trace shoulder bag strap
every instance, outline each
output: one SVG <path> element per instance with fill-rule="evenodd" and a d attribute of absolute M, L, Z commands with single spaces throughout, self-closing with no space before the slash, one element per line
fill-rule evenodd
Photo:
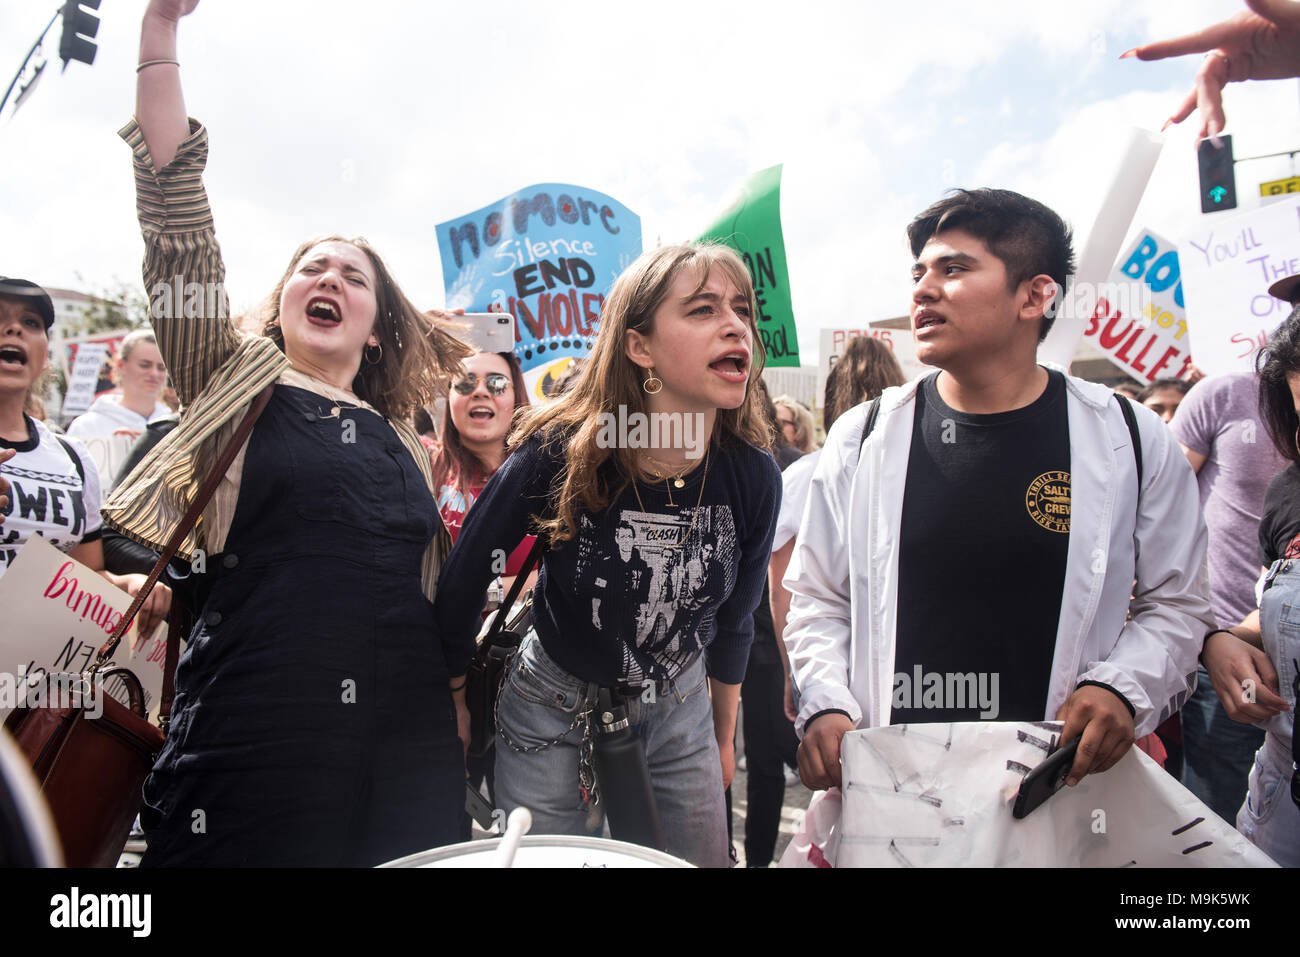
<path fill-rule="evenodd" d="M 267 385 L 257 397 L 186 511 L 136 597 L 99 653 L 88 673 L 92 674 L 109 661 L 140 608 L 167 566 L 197 521 L 238 452 L 250 434 L 256 421 L 270 400 L 274 387 L 273 383 Z M 171 646 L 179 641 L 178 629 L 169 627 L 167 662 L 175 661 Z M 170 697 L 174 669 L 170 668 L 164 675 L 164 697 Z"/>
<path fill-rule="evenodd" d="M 495 617 L 492 625 L 482 644 L 483 649 L 490 648 L 503 629 L 510 611 L 523 588 L 524 583 L 530 573 L 539 562 L 546 545 L 545 535 L 539 534 L 526 558 L 523 566 L 515 577 L 510 589 Z"/>
<path fill-rule="evenodd" d="M 1138 484 L 1139 496 L 1143 477 L 1143 460 L 1140 434 L 1135 414 L 1129 399 L 1118 393 L 1114 393 L 1118 401 L 1131 437 Z"/>

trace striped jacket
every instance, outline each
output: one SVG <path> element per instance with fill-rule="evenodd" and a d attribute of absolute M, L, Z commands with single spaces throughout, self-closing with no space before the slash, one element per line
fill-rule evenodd
<path fill-rule="evenodd" d="M 117 487 L 102 508 L 105 523 L 133 540 L 160 552 L 222 448 L 257 394 L 290 366 L 287 358 L 271 339 L 239 333 L 230 318 L 224 287 L 224 267 L 202 178 L 207 155 L 207 131 L 191 118 L 191 131 L 167 166 L 155 170 L 139 126 L 134 119 L 118 133 L 133 150 L 138 212 L 145 246 L 143 277 L 157 342 L 185 411 L 179 426 L 157 445 Z M 439 518 L 438 532 L 426 551 L 422 569 L 425 594 L 432 600 L 439 571 L 452 542 Z M 434 495 L 429 454 L 409 424 L 389 421 L 411 454 Z M 181 546 L 180 554 L 190 560 L 205 541 L 205 526 L 212 518 L 207 512 Z"/>

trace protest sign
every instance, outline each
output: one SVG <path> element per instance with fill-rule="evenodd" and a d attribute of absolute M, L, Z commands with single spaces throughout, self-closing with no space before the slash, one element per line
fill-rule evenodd
<path fill-rule="evenodd" d="M 94 400 L 101 367 L 109 355 L 109 346 L 105 343 L 85 343 L 73 348 L 75 358 L 71 360 L 71 370 L 61 413 L 66 418 L 74 417 L 86 411 Z"/>
<path fill-rule="evenodd" d="M 75 370 L 81 350 L 85 348 L 93 348 L 102 357 L 88 406 L 98 397 L 114 390 L 116 385 L 113 379 L 113 363 L 120 349 L 121 343 L 131 330 L 118 330 L 64 339 L 66 353 L 66 367 L 71 370 Z M 68 413 L 65 406 L 64 414 L 80 414 L 85 408 L 75 413 Z"/>
<path fill-rule="evenodd" d="M 1095 220 L 1080 254 L 1072 285 L 1079 289 L 1093 288 L 1100 284 L 1114 262 L 1159 157 L 1164 141 L 1162 135 L 1131 126 L 1125 138 Z M 1066 309 L 1059 317 L 1038 349 L 1038 359 L 1068 368 L 1091 313 Z M 1113 148 L 1113 138 L 1105 137 L 1090 145 L 1097 150 Z"/>
<path fill-rule="evenodd" d="M 96 572 L 34 535 L 26 542 L 0 580 L 0 608 L 4 608 L 5 626 L 0 633 L 0 719 L 11 711 L 29 679 L 60 673 L 80 674 L 94 662 L 99 648 L 107 641 L 132 599 Z M 109 667 L 128 667 L 143 684 L 147 710 L 156 714 L 162 683 L 166 627 L 160 625 L 151 639 L 141 642 L 134 622 L 123 638 Z"/>
<path fill-rule="evenodd" d="M 532 401 L 542 397 L 573 359 L 587 356 L 597 334 L 599 314 L 612 281 L 641 253 L 640 217 L 607 195 L 584 187 L 561 184 L 537 184 L 520 190 L 482 208 L 436 226 L 448 309 L 464 308 L 467 312 L 507 311 L 516 317 L 516 351 Z"/>
<path fill-rule="evenodd" d="M 754 174 L 742 184 L 739 195 L 698 238 L 720 242 L 733 248 L 740 254 L 749 269 L 754 284 L 758 309 L 757 325 L 769 366 L 800 366 L 796 328 L 791 303 L 788 273 L 780 217 L 780 185 L 782 166 L 778 165 Z"/>
<path fill-rule="evenodd" d="M 889 347 L 899 364 L 906 379 L 910 380 L 921 374 L 935 371 L 934 367 L 925 365 L 917 359 L 915 341 L 910 329 L 876 328 L 846 329 L 822 328 L 819 337 L 819 358 L 817 388 L 817 403 L 821 404 L 829 372 L 844 350 L 851 339 L 862 336 L 874 337 Z"/>
<path fill-rule="evenodd" d="M 1184 308 L 1179 255 L 1176 245 L 1150 230 L 1143 230 L 1121 256 L 1103 288 L 1086 291 L 1093 297 L 1084 305 L 1091 310 L 1083 339 L 1100 351 L 1116 366 L 1139 381 L 1148 383 L 1160 378 L 1183 377 L 1192 365 L 1191 340 Z M 1083 300 L 1071 289 L 1071 301 L 1078 303 Z"/>
<path fill-rule="evenodd" d="M 95 465 L 101 481 L 101 487 L 107 488 L 113 485 L 122 466 L 140 436 L 133 434 L 113 434 L 111 435 L 87 435 L 77 436 L 76 440 L 84 446 Z"/>
<path fill-rule="evenodd" d="M 1268 287 L 1279 279 L 1300 272 L 1300 196 L 1291 196 L 1281 201 L 1233 216 L 1215 216 L 1189 236 L 1178 246 L 1189 322 L 1195 331 L 1197 365 L 1209 375 L 1252 370 L 1256 352 L 1291 312 L 1291 306 L 1267 294 Z"/>

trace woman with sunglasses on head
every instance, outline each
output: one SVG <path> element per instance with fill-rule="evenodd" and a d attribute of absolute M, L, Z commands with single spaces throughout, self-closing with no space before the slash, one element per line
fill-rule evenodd
<path fill-rule="evenodd" d="M 1295 711 L 1300 690 L 1300 626 L 1293 611 L 1300 603 L 1300 312 L 1299 305 L 1259 353 L 1260 385 L 1260 415 L 1278 453 L 1290 463 L 1269 482 L 1259 529 L 1259 549 L 1263 566 L 1258 609 L 1230 629 L 1212 631 L 1206 636 L 1201 658 L 1224 710 L 1233 720 L 1262 727 L 1266 734 L 1249 775 L 1247 796 L 1237 815 L 1237 829 L 1282 867 L 1300 867 L 1300 782 L 1294 733 Z M 1300 276 L 1288 290 L 1300 293 Z M 1288 298 L 1276 290 L 1286 279 L 1270 290 L 1280 298 Z"/>
<path fill-rule="evenodd" d="M 411 305 L 368 243 L 330 236 L 299 246 L 267 304 L 263 335 L 240 335 L 227 315 L 222 261 L 203 184 L 208 133 L 186 117 L 176 59 L 177 20 L 193 10 L 197 0 L 151 0 L 142 25 L 136 117 L 121 133 L 134 152 L 139 216 L 145 240 L 145 289 L 192 286 L 221 293 L 213 315 L 202 304 L 154 302 L 156 338 L 186 411 L 179 426 L 145 458 L 107 502 L 105 519 L 134 540 L 159 549 L 256 397 L 271 385 L 270 400 L 182 551 L 197 563 L 187 588 L 200 614 L 176 672 L 176 696 L 166 743 L 145 786 L 142 818 L 149 844 L 144 866 L 369 866 L 458 839 L 464 799 L 463 684 L 468 655 L 437 640 L 430 601 L 448 543 L 433 498 L 428 453 L 406 421 L 469 352 Z"/>
<path fill-rule="evenodd" d="M 667 851 L 702 866 L 728 864 L 723 788 L 733 775 L 736 709 L 780 497 L 780 472 L 765 450 L 766 428 L 750 385 L 761 366 L 751 279 L 739 256 L 724 247 L 681 245 L 647 251 L 615 281 L 602 311 L 597 341 L 574 389 L 548 405 L 528 410 L 510 438 L 514 452 L 484 489 L 448 561 L 435 609 L 442 634 L 471 635 L 477 631 L 479 600 L 491 578 L 491 550 L 512 547 L 537 527 L 548 538 L 534 599 L 533 627 L 510 665 L 499 701 L 496 752 L 496 803 L 504 810 L 527 806 L 537 833 L 584 834 L 599 826 L 600 806 L 591 806 L 591 760 L 596 702 L 603 692 L 623 704 L 644 748 Z"/>

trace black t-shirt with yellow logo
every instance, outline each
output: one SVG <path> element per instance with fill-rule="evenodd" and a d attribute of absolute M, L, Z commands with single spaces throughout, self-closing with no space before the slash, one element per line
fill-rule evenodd
<path fill-rule="evenodd" d="M 1028 406 L 1006 413 L 975 415 L 952 410 L 940 397 L 932 375 L 919 388 L 902 511 L 897 633 L 892 716 L 893 724 L 982 720 L 1041 720 L 1044 716 L 1065 574 L 1070 525 L 1070 455 L 1065 378 L 1051 370 L 1044 394 Z"/>

